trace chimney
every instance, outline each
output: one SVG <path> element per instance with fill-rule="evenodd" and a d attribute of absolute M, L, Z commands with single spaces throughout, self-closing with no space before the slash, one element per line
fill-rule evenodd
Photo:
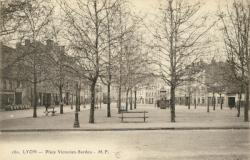
<path fill-rule="evenodd" d="M 31 40 L 27 39 L 25 41 L 25 46 L 29 46 L 30 45 L 30 41 Z"/>
<path fill-rule="evenodd" d="M 46 43 L 47 47 L 52 48 L 53 46 L 53 40 L 50 40 L 50 39 L 46 41 Z"/>

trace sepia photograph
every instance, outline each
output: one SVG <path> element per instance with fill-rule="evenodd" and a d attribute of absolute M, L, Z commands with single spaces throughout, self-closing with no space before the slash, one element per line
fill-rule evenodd
<path fill-rule="evenodd" d="M 245 0 L 0 0 L 0 160 L 7 160 L 250 160 L 250 98 L 250 0 Z"/>

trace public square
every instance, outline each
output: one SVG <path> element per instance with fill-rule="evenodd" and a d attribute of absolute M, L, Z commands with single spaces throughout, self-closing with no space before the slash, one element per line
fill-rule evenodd
<path fill-rule="evenodd" d="M 74 118 L 74 108 L 71 110 L 70 106 L 66 106 L 64 115 L 58 113 L 54 116 L 49 115 L 45 117 L 44 108 L 38 109 L 38 118 L 32 119 L 32 110 L 1 112 L 0 114 L 4 115 L 5 119 L 1 119 L 0 126 L 2 131 L 0 137 L 1 144 L 5 146 L 1 152 L 3 158 L 7 160 L 14 158 L 19 160 L 40 159 L 46 160 L 55 159 L 84 159 L 131 160 L 160 159 L 177 160 L 246 160 L 250 159 L 250 154 L 249 150 L 250 144 L 250 123 L 243 122 L 243 117 L 236 117 L 236 109 L 223 108 L 222 110 L 218 108 L 214 111 L 207 113 L 205 106 L 199 106 L 195 110 L 192 106 L 190 110 L 185 106 L 176 106 L 176 123 L 171 123 L 169 109 L 161 109 L 157 108 L 153 105 L 139 105 L 135 111 L 142 110 L 148 111 L 148 118 L 146 123 L 135 122 L 125 123 L 121 123 L 116 106 L 112 104 L 112 118 L 106 118 L 106 109 L 103 104 L 103 107 L 96 110 L 96 124 L 88 124 L 89 107 L 83 108 L 83 105 L 79 114 L 80 128 L 73 128 Z M 56 112 L 60 109 L 56 107 Z M 26 150 L 30 150 L 28 154 Z"/>
<path fill-rule="evenodd" d="M 243 122 L 243 115 L 237 118 L 237 111 L 235 108 L 231 109 L 227 108 L 223 108 L 222 110 L 217 106 L 215 111 L 211 109 L 211 110 L 208 114 L 206 106 L 197 106 L 196 110 L 192 105 L 190 111 L 187 106 L 176 106 L 176 122 L 171 124 L 170 117 L 170 112 L 169 108 L 165 109 L 161 109 L 154 106 L 153 104 L 149 105 L 138 105 L 136 110 L 131 111 L 148 111 L 148 118 L 146 119 L 146 123 L 143 123 L 143 119 L 127 119 L 126 122 L 128 123 L 121 123 L 121 114 L 118 114 L 116 105 L 117 104 L 113 103 L 111 109 L 111 117 L 107 119 L 106 112 L 107 112 L 106 105 L 103 104 L 101 108 L 95 110 L 95 116 L 96 116 L 94 125 L 89 123 L 89 105 L 87 105 L 85 109 L 82 104 L 79 114 L 79 120 L 80 128 L 74 128 L 73 126 L 75 119 L 75 106 L 72 110 L 70 106 L 65 106 L 65 113 L 60 115 L 59 111 L 59 107 L 55 108 L 56 113 L 53 117 L 50 113 L 47 117 L 44 113 L 45 109 L 44 107 L 38 108 L 38 118 L 32 118 L 32 109 L 27 110 L 0 112 L 1 116 L 1 120 L 0 125 L 1 130 L 59 130 L 96 129 L 127 129 L 125 128 L 132 129 L 134 128 L 141 129 L 145 128 L 150 129 L 157 129 L 190 128 L 190 129 L 194 128 L 208 129 L 223 128 L 227 129 L 234 128 L 241 128 L 245 129 L 250 127 L 250 122 Z"/>
<path fill-rule="evenodd" d="M 148 160 L 250 160 L 250 14 L 250 5 L 249 0 L 198 0 L 193 1 L 183 0 L 69 0 L 0 0 L 0 160 Z"/>

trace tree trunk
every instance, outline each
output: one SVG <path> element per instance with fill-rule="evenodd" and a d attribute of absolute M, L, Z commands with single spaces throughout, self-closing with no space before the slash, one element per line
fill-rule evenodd
<path fill-rule="evenodd" d="M 36 118 L 37 116 L 37 86 L 36 77 L 35 80 L 33 84 L 34 85 L 33 92 L 33 118 Z"/>
<path fill-rule="evenodd" d="M 108 84 L 108 89 L 107 102 L 107 117 L 111 117 L 111 111 L 110 107 L 111 103 L 110 96 L 110 88 L 111 86 L 109 82 Z"/>
<path fill-rule="evenodd" d="M 207 112 L 210 112 L 209 103 L 209 97 L 207 97 Z"/>
<path fill-rule="evenodd" d="M 245 97 L 246 100 L 244 108 L 244 121 L 247 122 L 249 121 L 248 113 L 249 111 L 249 82 L 248 82 L 245 87 L 246 99 Z"/>
<path fill-rule="evenodd" d="M 60 114 L 63 114 L 63 103 L 62 90 L 62 85 L 59 86 L 60 102 Z"/>
<path fill-rule="evenodd" d="M 71 102 L 71 109 L 73 109 L 73 97 L 74 97 L 72 92 L 72 96 L 70 97 L 72 97 Z"/>
<path fill-rule="evenodd" d="M 122 83 L 121 85 L 122 81 L 122 62 L 123 46 L 123 30 L 122 23 L 123 25 L 122 19 L 122 15 L 123 14 L 119 14 L 119 21 L 120 35 L 121 35 L 119 39 L 120 48 L 119 57 L 119 86 L 118 101 L 118 112 L 120 115 L 121 111 L 121 87 Z M 121 9 L 120 12 L 121 13 Z"/>
<path fill-rule="evenodd" d="M 111 117 L 111 112 L 110 107 L 111 103 L 110 96 L 111 78 L 111 36 L 110 27 L 111 23 L 110 25 L 110 20 L 108 12 L 108 10 L 106 10 L 107 22 L 108 39 L 108 88 L 107 103 L 107 117 Z"/>
<path fill-rule="evenodd" d="M 215 93 L 213 91 L 212 103 L 213 101 L 213 110 L 215 110 Z"/>
<path fill-rule="evenodd" d="M 118 102 L 117 107 L 118 105 L 118 114 L 122 113 L 121 112 L 121 84 L 119 84 L 118 95 Z"/>
<path fill-rule="evenodd" d="M 37 116 L 37 80 L 36 65 L 36 54 L 33 54 L 33 76 L 34 80 L 33 85 L 33 95 L 34 99 L 33 100 L 33 110 L 34 108 L 33 113 L 33 117 L 36 118 Z"/>
<path fill-rule="evenodd" d="M 242 98 L 242 87 L 240 93 L 238 93 L 239 95 L 239 100 L 237 106 L 237 117 L 240 117 L 240 111 Z"/>
<path fill-rule="evenodd" d="M 126 103 L 126 111 L 128 111 L 128 99 L 129 89 L 127 89 L 126 92 L 126 101 L 125 99 Z"/>
<path fill-rule="evenodd" d="M 223 103 L 221 93 L 220 94 L 220 107 L 222 111 L 222 107 Z"/>
<path fill-rule="evenodd" d="M 185 93 L 184 105 L 187 106 L 188 106 L 187 99 L 187 97 Z"/>
<path fill-rule="evenodd" d="M 137 107 L 137 92 L 135 88 L 134 93 L 134 109 L 138 108 Z"/>
<path fill-rule="evenodd" d="M 95 103 L 95 88 L 96 82 L 92 82 L 90 90 L 91 94 L 91 103 L 90 110 L 89 123 L 94 123 L 94 117 Z"/>
<path fill-rule="evenodd" d="M 196 110 L 197 107 L 196 100 L 196 96 L 194 100 L 194 106 Z"/>
<path fill-rule="evenodd" d="M 130 93 L 130 110 L 133 110 L 133 92 L 131 88 Z"/>
<path fill-rule="evenodd" d="M 85 109 L 86 107 L 86 101 L 85 96 L 86 98 L 86 92 L 85 94 L 86 89 L 84 89 L 83 92 L 84 93 L 83 98 L 84 102 L 83 100 L 84 106 Z"/>
<path fill-rule="evenodd" d="M 98 93 L 100 93 L 99 98 L 99 104 L 101 110 L 102 104 L 102 99 L 101 92 Z"/>
<path fill-rule="evenodd" d="M 171 122 L 175 122 L 175 87 L 171 86 L 171 92 L 170 103 L 171 117 Z"/>
<path fill-rule="evenodd" d="M 190 111 L 190 107 L 191 103 L 190 105 L 191 99 L 190 101 L 191 96 L 190 92 L 188 98 L 187 104 L 188 102 L 188 108 Z"/>

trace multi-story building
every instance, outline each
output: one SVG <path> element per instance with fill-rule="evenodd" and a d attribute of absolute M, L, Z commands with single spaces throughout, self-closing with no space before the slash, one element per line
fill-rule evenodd
<path fill-rule="evenodd" d="M 237 83 L 233 83 L 229 84 L 226 80 L 224 82 L 225 76 L 231 75 L 230 69 L 225 62 L 217 62 L 214 60 L 212 60 L 211 63 L 206 63 L 202 62 L 202 67 L 203 66 L 202 70 L 195 75 L 192 75 L 195 77 L 193 81 L 188 81 L 181 87 L 177 88 L 176 95 L 176 103 L 182 105 L 188 105 L 189 103 L 192 105 L 196 104 L 197 105 L 208 105 L 212 106 L 214 103 L 219 106 L 222 104 L 223 108 L 228 106 L 233 107 L 238 103 L 239 99 L 239 86 L 237 86 Z M 246 99 L 243 92 L 242 96 L 242 100 Z M 224 72 L 226 68 L 229 72 Z"/>
<path fill-rule="evenodd" d="M 1 43 L 0 53 L 0 62 L 1 66 L 0 77 L 0 102 L 1 107 L 5 105 L 8 105 L 13 103 L 20 104 L 22 103 L 22 98 L 21 89 L 23 84 L 20 82 L 16 81 L 16 79 L 12 77 L 14 77 L 15 69 L 8 66 L 11 64 L 7 63 L 8 62 L 13 62 L 13 61 L 16 57 L 16 50 L 10 47 L 3 45 L 3 43 Z"/>
<path fill-rule="evenodd" d="M 34 45 L 39 46 L 39 52 L 46 52 L 42 57 L 47 57 L 51 56 L 56 59 L 60 60 L 60 57 L 54 57 L 59 55 L 53 55 L 55 50 L 65 56 L 64 48 L 54 43 L 50 40 L 47 40 L 46 44 L 35 42 L 30 42 L 29 40 L 25 40 L 25 44 L 17 43 L 16 48 L 12 48 L 5 45 L 1 43 L 0 62 L 1 66 L 0 83 L 0 108 L 1 110 L 10 105 L 26 105 L 31 106 L 32 101 L 33 97 L 33 86 L 32 79 L 29 79 L 30 73 L 32 72 L 31 67 L 29 64 L 29 60 L 26 56 L 30 56 L 27 54 L 31 49 L 32 44 L 37 43 Z M 44 106 L 45 104 L 52 105 L 59 105 L 59 88 L 52 79 L 45 77 L 50 75 L 47 71 L 42 76 L 43 68 L 37 72 L 38 76 L 41 76 L 37 83 L 37 102 L 38 106 Z M 65 74 L 63 81 L 63 100 L 64 104 L 70 104 L 74 103 L 75 99 L 75 84 L 77 78 L 72 77 L 72 75 Z M 84 96 L 89 97 L 84 94 L 86 90 L 86 86 L 83 82 L 81 86 L 82 90 L 81 99 L 82 104 L 84 100 Z M 47 70 L 51 70 L 51 66 L 47 66 Z M 40 62 L 38 61 L 37 67 L 41 67 L 39 65 Z M 44 60 L 46 63 L 50 60 Z M 26 58 L 27 58 L 24 62 L 23 60 Z"/>
<path fill-rule="evenodd" d="M 155 78 L 154 80 L 149 83 L 145 84 L 147 85 L 142 85 L 138 87 L 137 92 L 137 103 L 142 104 L 156 104 L 156 101 L 160 99 L 160 90 L 161 90 L 163 86 L 167 92 L 167 96 L 169 97 L 169 90 L 166 86 L 163 80 L 159 78 Z"/>

